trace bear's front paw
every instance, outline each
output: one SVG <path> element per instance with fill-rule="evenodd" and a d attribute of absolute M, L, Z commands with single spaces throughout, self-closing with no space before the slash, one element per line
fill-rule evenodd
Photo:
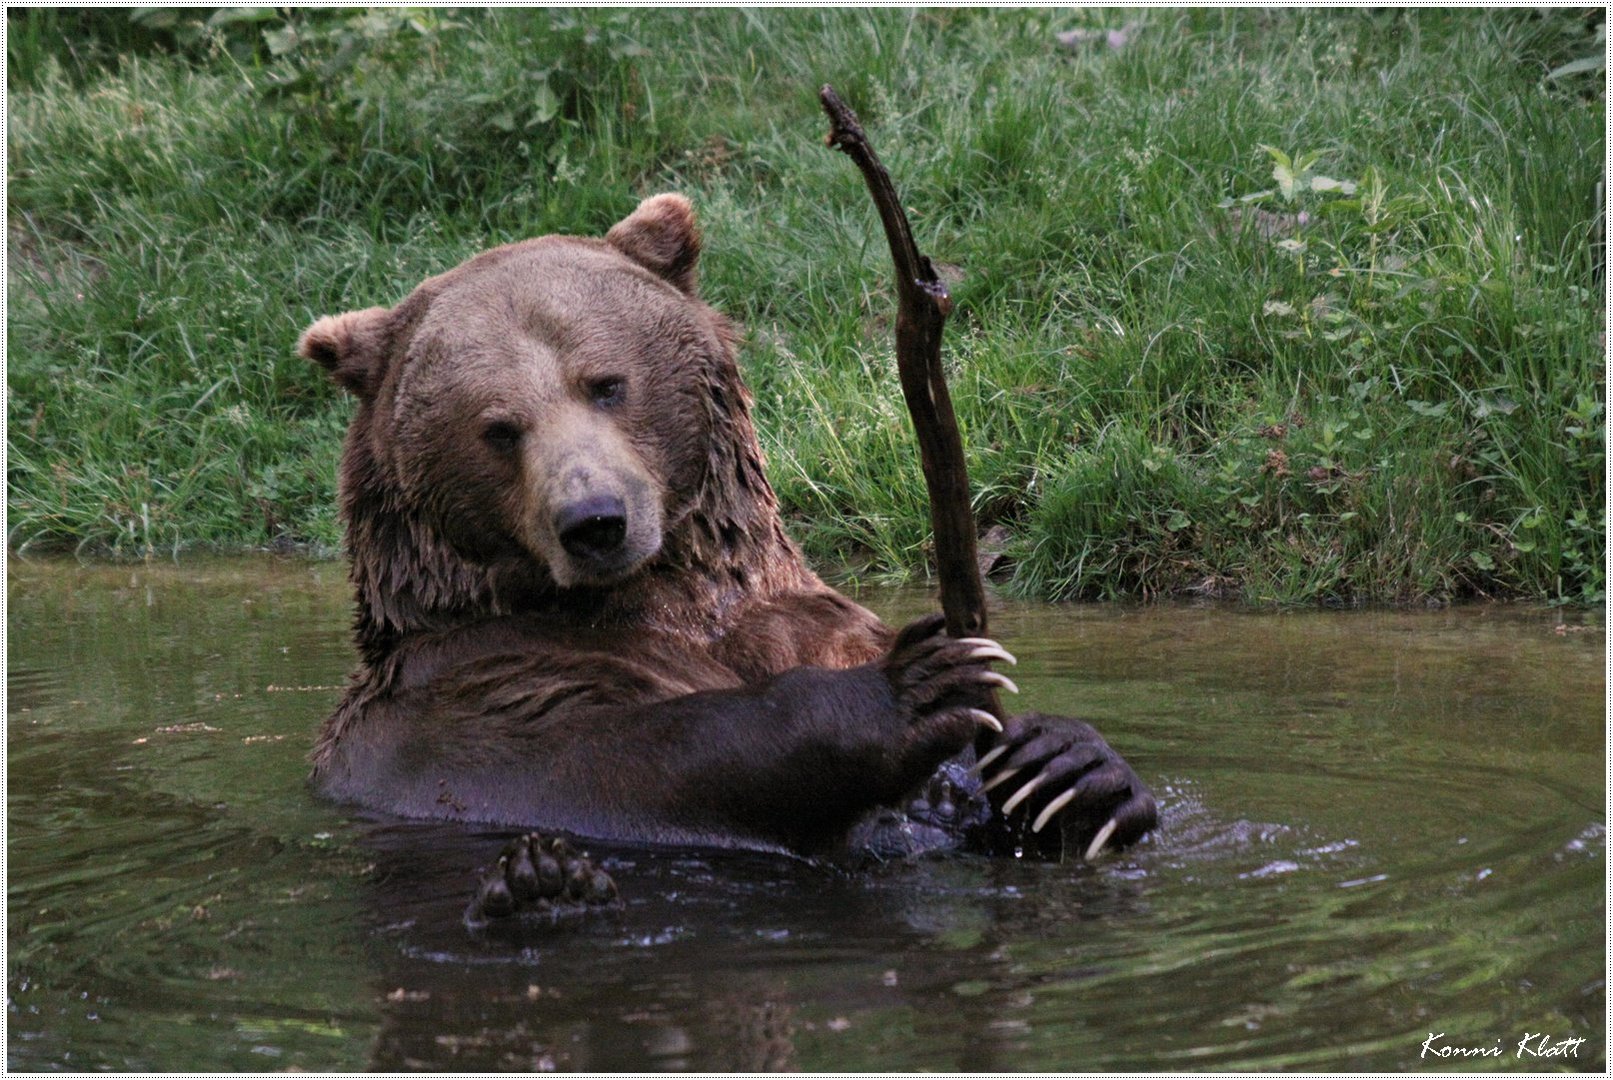
<path fill-rule="evenodd" d="M 1155 799 L 1128 764 L 1090 725 L 1078 720 L 1032 713 L 1010 718 L 997 742 L 974 766 L 1004 821 L 1012 822 L 1016 813 L 1024 815 L 1017 825 L 1021 835 L 1037 836 L 1056 819 L 1061 828 L 1050 835 L 1071 838 L 1089 862 L 1107 848 L 1121 848 L 1137 841 L 1158 823 Z"/>
<path fill-rule="evenodd" d="M 978 778 L 960 763 L 946 762 L 905 802 L 904 810 L 909 820 L 958 836 L 969 830 L 985 824 L 989 820 L 991 809 Z"/>
<path fill-rule="evenodd" d="M 1015 658 L 994 641 L 982 638 L 952 638 L 946 635 L 942 615 L 933 615 L 916 620 L 901 631 L 881 666 L 899 705 L 910 721 L 909 740 L 913 745 L 952 744 L 948 757 L 968 744 L 981 726 L 1001 732 L 1001 722 L 985 708 L 990 687 L 1018 693 L 1014 682 L 988 667 L 993 660 L 1014 664 Z"/>
<path fill-rule="evenodd" d="M 485 876 L 465 915 L 466 922 L 473 927 L 525 911 L 553 916 L 621 905 L 614 879 L 587 858 L 574 850 L 566 840 L 533 833 L 515 838 L 503 847 L 493 869 Z"/>

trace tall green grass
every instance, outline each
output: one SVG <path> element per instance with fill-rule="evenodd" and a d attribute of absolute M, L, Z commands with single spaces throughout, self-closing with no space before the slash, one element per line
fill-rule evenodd
<path fill-rule="evenodd" d="M 8 13 L 8 498 L 10 546 L 125 553 L 293 543 L 335 546 L 334 467 L 348 406 L 290 347 L 316 314 L 399 299 L 419 280 L 490 244 L 549 231 L 599 233 L 650 191 L 680 189 L 697 201 L 707 232 L 704 291 L 750 329 L 745 361 L 773 474 L 794 531 L 818 563 L 898 576 L 926 568 L 926 499 L 890 356 L 891 270 L 858 174 L 823 145 L 815 88 L 830 81 L 857 107 L 905 196 L 920 243 L 957 282 L 947 353 L 983 525 L 1008 529 L 1011 586 L 1044 597 L 1226 594 L 1260 602 L 1351 602 L 1510 595 L 1590 603 L 1604 594 L 1605 303 L 1593 231 L 1606 137 L 1600 72 L 1550 73 L 1599 47 L 1583 14 L 1558 11 L 1148 11 L 292 12 Z M 1056 32 L 1132 21 L 1126 45 L 1061 46 Z"/>

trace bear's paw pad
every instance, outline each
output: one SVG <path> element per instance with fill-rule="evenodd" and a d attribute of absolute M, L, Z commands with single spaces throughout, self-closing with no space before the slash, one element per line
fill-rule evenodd
<path fill-rule="evenodd" d="M 956 833 L 983 823 L 990 817 L 990 807 L 978 779 L 958 763 L 945 763 L 909 798 L 905 806 L 906 815 L 915 822 Z"/>
<path fill-rule="evenodd" d="M 555 919 L 594 910 L 620 908 L 621 902 L 616 884 L 609 874 L 561 838 L 532 833 L 512 839 L 501 851 L 492 869 L 483 878 L 464 916 L 467 924 L 474 927 L 519 915 L 535 915 Z"/>

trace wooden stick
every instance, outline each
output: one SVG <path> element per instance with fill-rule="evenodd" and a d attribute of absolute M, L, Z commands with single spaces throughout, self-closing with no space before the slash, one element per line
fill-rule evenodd
<path fill-rule="evenodd" d="M 856 115 L 827 84 L 820 90 L 820 100 L 831 122 L 827 144 L 846 153 L 860 169 L 881 218 L 894 260 L 897 286 L 896 357 L 901 386 L 914 426 L 930 500 L 941 604 L 949 634 L 956 637 L 984 636 L 987 630 L 985 596 L 977 559 L 975 527 L 962 442 L 941 364 L 941 333 L 953 303 L 929 259 L 919 252 L 889 175 L 870 145 Z M 1000 714 L 993 695 L 993 712 Z"/>

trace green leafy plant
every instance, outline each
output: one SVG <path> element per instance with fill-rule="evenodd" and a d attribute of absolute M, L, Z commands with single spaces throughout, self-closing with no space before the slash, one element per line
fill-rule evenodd
<path fill-rule="evenodd" d="M 123 552 L 335 541 L 334 467 L 349 405 L 291 350 L 314 315 L 385 302 L 488 245 L 553 230 L 596 235 L 653 190 L 682 189 L 697 203 L 708 238 L 701 289 L 750 333 L 743 359 L 775 485 L 794 532 L 819 565 L 883 577 L 925 572 L 927 525 L 922 484 L 889 358 L 889 280 L 864 192 L 822 146 L 813 88 L 833 81 L 877 130 L 919 238 L 954 283 L 946 352 L 982 525 L 998 527 L 1006 587 L 1044 596 L 1224 595 L 1273 604 L 1522 595 L 1582 604 L 1604 594 L 1604 305 L 1592 243 L 1606 140 L 1594 70 L 1556 71 L 1595 52 L 1586 11 L 1161 9 L 1120 51 L 1052 49 L 1063 16 L 1040 10 L 171 9 L 31 9 L 8 12 L 8 491 L 12 547 Z"/>

